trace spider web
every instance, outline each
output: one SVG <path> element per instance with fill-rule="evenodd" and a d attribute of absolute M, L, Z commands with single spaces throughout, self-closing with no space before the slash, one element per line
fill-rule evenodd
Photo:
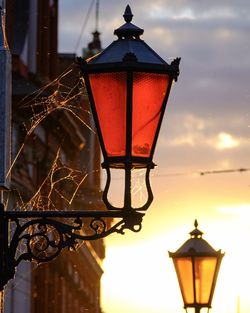
<path fill-rule="evenodd" d="M 82 106 L 83 101 L 78 101 L 86 96 L 84 83 L 82 78 L 78 77 L 76 84 L 72 87 L 65 84 L 64 80 L 70 78 L 73 74 L 74 64 L 73 64 L 55 79 L 32 94 L 24 98 L 19 105 L 18 110 L 31 112 L 30 118 L 21 124 L 25 132 L 24 138 L 16 154 L 13 159 L 12 163 L 7 175 L 12 175 L 21 159 L 28 142 L 40 125 L 56 112 L 61 111 L 67 112 L 83 126 L 91 132 L 95 133 L 92 127 L 88 125 L 80 113 L 90 114 L 89 108 Z M 56 193 L 59 199 L 63 199 L 67 207 L 70 207 L 79 189 L 87 178 L 88 173 L 72 167 L 65 162 L 61 156 L 63 142 L 62 138 L 62 142 L 55 153 L 50 167 L 47 171 L 46 175 L 31 197 L 27 201 L 18 189 L 14 189 L 4 192 L 4 201 L 6 209 L 15 210 L 46 210 L 50 209 L 54 210 L 58 209 L 54 199 Z M 70 192 L 66 195 L 63 190 L 66 183 L 70 185 Z M 28 178 L 32 185 L 32 176 Z M 13 207 L 13 197 L 15 204 Z"/>
<path fill-rule="evenodd" d="M 91 125 L 88 124 L 83 116 L 90 115 L 86 94 L 84 82 L 81 77 L 77 77 L 75 86 L 68 86 L 64 81 L 71 78 L 74 73 L 74 64 L 73 64 L 55 79 L 32 94 L 25 97 L 19 104 L 18 108 L 19 112 L 29 111 L 30 118 L 23 121 L 21 126 L 24 131 L 23 138 L 15 155 L 7 175 L 15 175 L 16 170 L 22 162 L 25 151 L 36 131 L 48 118 L 57 112 L 61 111 L 66 112 L 81 125 L 94 134 L 95 132 Z M 38 187 L 33 185 L 33 194 L 28 197 L 24 195 L 23 191 L 15 187 L 2 192 L 2 199 L 6 210 L 20 210 L 24 211 L 39 210 L 49 210 L 70 209 L 73 202 L 78 193 L 79 189 L 83 186 L 90 172 L 86 170 L 80 170 L 78 165 L 74 168 L 63 159 L 62 154 L 62 149 L 64 142 L 64 137 L 62 136 L 61 144 L 59 144 L 55 151 L 49 167 Z M 20 255 L 26 251 L 26 246 L 20 241 L 16 255 Z M 16 288 L 20 284 L 20 280 L 12 281 Z M 32 186 L 33 178 L 28 175 L 27 179 Z M 58 199 L 62 199 L 63 207 L 58 204 Z M 70 186 L 65 194 L 64 190 L 66 185 Z M 28 233 L 32 233 L 34 230 L 30 228 Z M 28 277 L 29 273 L 22 273 Z M 82 103 L 86 103 L 85 108 Z"/>

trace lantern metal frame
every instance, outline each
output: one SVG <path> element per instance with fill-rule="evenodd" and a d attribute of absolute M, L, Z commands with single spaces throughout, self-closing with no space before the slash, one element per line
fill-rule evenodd
<path fill-rule="evenodd" d="M 81 241 L 101 239 L 113 233 L 124 234 L 126 229 L 136 232 L 141 231 L 143 215 L 153 200 L 153 194 L 151 189 L 149 175 L 150 171 L 155 165 L 152 161 L 153 154 L 171 87 L 172 81 L 177 79 L 179 72 L 179 66 L 180 58 L 175 59 L 169 66 L 164 60 L 162 65 L 152 64 L 143 64 L 138 62 L 136 55 L 128 53 L 119 65 L 112 63 L 100 65 L 91 65 L 82 59 L 78 59 L 78 65 L 84 77 L 95 122 L 104 158 L 102 166 L 107 171 L 107 179 L 103 194 L 103 201 L 108 210 L 48 211 L 36 211 L 35 207 L 30 211 L 6 211 L 3 203 L 0 203 L 0 291 L 2 291 L 9 280 L 13 278 L 17 267 L 21 261 L 34 261 L 38 263 L 48 262 L 56 258 L 64 248 L 76 249 Z M 133 70 L 152 73 L 168 73 L 170 81 L 166 93 L 150 157 L 146 158 L 133 158 L 129 157 L 121 158 L 109 158 L 105 152 L 100 126 L 97 119 L 93 96 L 90 89 L 88 74 L 92 72 L 97 73 L 121 71 L 121 69 L 129 74 L 128 85 L 127 106 L 130 111 L 132 104 L 131 86 Z M 114 206 L 108 201 L 108 193 L 111 181 L 110 169 L 120 167 L 112 165 L 122 163 L 122 167 L 125 171 L 124 205 L 121 209 Z M 148 200 L 139 208 L 133 208 L 131 200 L 131 173 L 134 168 L 146 168 L 145 183 L 148 194 Z M 130 40 L 132 35 L 136 38 L 144 31 L 130 23 L 132 17 L 131 8 L 127 6 L 124 16 L 128 27 L 123 28 L 123 26 L 115 31 L 118 37 L 127 32 Z M 130 119 L 127 126 L 131 128 L 132 121 Z M 154 51 L 147 46 L 150 51 L 156 55 Z"/>
<path fill-rule="evenodd" d="M 215 251 L 202 237 L 203 233 L 198 229 L 198 223 L 196 219 L 194 223 L 195 229 L 190 232 L 190 239 L 185 242 L 176 252 L 169 252 L 169 257 L 173 259 L 173 263 L 177 259 L 186 258 L 190 258 L 192 263 L 192 280 L 194 303 L 189 303 L 185 302 L 184 290 L 183 290 L 181 278 L 175 266 L 175 268 L 183 300 L 184 304 L 184 309 L 187 311 L 188 308 L 194 308 L 196 313 L 200 313 L 201 308 L 206 308 L 209 310 L 211 307 L 213 297 L 215 289 L 219 271 L 222 259 L 226 253 L 221 253 L 221 250 Z M 195 259 L 200 257 L 205 258 L 216 257 L 216 264 L 214 272 L 208 301 L 205 303 L 201 303 L 197 302 L 197 294 L 196 290 L 195 277 Z"/>
<path fill-rule="evenodd" d="M 125 169 L 125 177 L 124 204 L 122 209 L 126 210 L 145 211 L 148 209 L 153 200 L 153 195 L 149 178 L 150 172 L 155 166 L 152 160 L 169 96 L 173 80 L 176 82 L 179 74 L 179 68 L 180 58 L 176 58 L 169 64 L 162 59 L 161 57 L 140 38 L 144 30 L 131 23 L 133 16 L 130 6 L 128 4 L 123 15 L 126 23 L 114 31 L 114 34 L 118 36 L 118 40 L 115 41 L 101 53 L 87 60 L 78 57 L 78 61 L 88 94 L 90 103 L 104 160 L 101 167 L 106 170 L 107 178 L 103 194 L 103 201 L 109 210 L 117 210 L 118 208 L 112 205 L 108 199 L 111 177 L 110 168 Z M 125 156 L 111 157 L 107 155 L 103 137 L 100 126 L 89 76 L 90 74 L 115 73 L 120 73 L 124 71 L 127 75 L 127 80 L 126 84 L 127 90 L 126 106 L 127 110 L 126 115 L 126 151 Z M 162 102 L 160 115 L 149 157 L 144 157 L 132 156 L 131 146 L 132 136 L 132 119 L 133 101 L 132 97 L 133 83 L 133 72 L 140 73 L 146 73 L 163 74 L 168 75 L 168 84 L 165 96 Z M 147 201 L 140 208 L 133 208 L 131 200 L 131 172 L 135 169 L 141 169 L 146 168 L 145 179 L 145 184 L 147 192 Z M 109 57 L 114 50 L 115 58 Z M 126 51 L 124 42 L 128 42 Z"/>

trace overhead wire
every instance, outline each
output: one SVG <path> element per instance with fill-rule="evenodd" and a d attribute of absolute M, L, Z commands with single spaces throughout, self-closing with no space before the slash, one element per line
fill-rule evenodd
<path fill-rule="evenodd" d="M 99 27 L 99 0 L 96 0 L 96 19 L 95 23 L 96 21 L 95 30 L 97 31 Z"/>
<path fill-rule="evenodd" d="M 171 177 L 185 176 L 198 175 L 203 176 L 213 174 L 221 174 L 234 173 L 238 172 L 239 173 L 250 171 L 250 168 L 240 168 L 236 169 L 232 169 L 220 170 L 203 171 L 183 172 L 179 172 L 167 173 L 157 174 L 153 173 L 151 176 L 152 178 Z M 119 180 L 123 179 L 123 177 L 115 177 L 114 180 Z"/>
<path fill-rule="evenodd" d="M 237 169 L 233 169 L 221 170 L 205 171 L 199 173 L 200 175 L 215 174 L 227 173 L 242 172 L 250 171 L 250 168 L 239 168 Z"/>
<path fill-rule="evenodd" d="M 97 0 L 92 0 L 89 6 L 88 10 L 84 19 L 83 18 L 83 22 L 79 36 L 75 46 L 74 51 L 76 53 L 79 47 L 82 37 L 83 34 L 86 27 L 92 10 L 95 2 Z"/>
<path fill-rule="evenodd" d="M 240 168 L 236 169 L 232 169 L 218 170 L 213 170 L 201 171 L 195 172 L 197 171 L 192 172 L 174 173 L 164 173 L 160 174 L 152 175 L 152 177 L 159 177 L 176 176 L 187 176 L 197 174 L 201 176 L 203 176 L 213 174 L 219 174 L 234 173 L 238 172 L 239 173 L 250 171 L 250 168 Z"/>

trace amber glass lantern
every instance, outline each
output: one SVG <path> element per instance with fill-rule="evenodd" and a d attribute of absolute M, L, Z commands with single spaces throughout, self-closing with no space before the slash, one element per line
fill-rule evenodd
<path fill-rule="evenodd" d="M 190 307 L 195 309 L 195 313 L 200 312 L 200 309 L 204 307 L 210 309 L 218 274 L 222 258 L 224 255 L 221 250 L 215 251 L 202 237 L 202 232 L 197 229 L 198 225 L 197 221 L 195 221 L 195 229 L 190 234 L 191 238 L 184 243 L 177 251 L 173 253 L 169 252 L 169 255 L 173 260 L 179 283 L 184 304 L 184 308 L 186 309 Z"/>
<path fill-rule="evenodd" d="M 170 91 L 173 81 L 179 76 L 179 67 L 180 57 L 173 60 L 171 64 L 167 63 L 139 37 L 145 32 L 140 28 L 131 23 L 133 15 L 129 6 L 127 6 L 124 14 L 125 24 L 113 32 L 118 38 L 99 54 L 87 60 L 79 60 L 93 114 L 104 159 L 102 166 L 107 170 L 108 177 L 107 181 L 110 180 L 109 168 L 126 169 L 125 194 L 125 207 L 130 209 L 130 174 L 131 170 L 143 168 L 147 169 L 146 182 L 148 188 L 149 198 L 146 206 L 141 207 L 140 210 L 145 210 L 152 200 L 152 194 L 149 185 L 148 172 L 155 166 L 152 161 L 159 132 Z M 107 205 L 106 192 L 109 187 L 109 182 L 104 190 L 104 200 Z M 108 208 L 112 209 L 112 205 L 108 204 Z"/>

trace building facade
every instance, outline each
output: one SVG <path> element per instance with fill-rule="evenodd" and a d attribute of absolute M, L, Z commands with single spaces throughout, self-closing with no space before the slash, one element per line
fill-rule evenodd
<path fill-rule="evenodd" d="M 101 200 L 100 179 L 100 150 L 83 85 L 74 62 L 75 55 L 57 53 L 58 34 L 58 0 L 7 0 L 6 5 L 6 31 L 12 58 L 12 159 L 10 192 L 6 193 L 8 209 L 65 210 L 105 209 Z M 102 274 L 102 261 L 106 255 L 103 240 L 92 242 L 86 242 L 77 247 L 77 252 L 65 251 L 53 261 L 39 266 L 24 262 L 18 267 L 15 279 L 9 282 L 5 292 L 5 313 L 57 313 L 84 312 L 97 313 L 101 312 L 100 299 L 100 281 Z M 94 41 L 88 46 L 88 54 L 101 48 L 93 43 L 98 41 L 95 33 Z"/>

